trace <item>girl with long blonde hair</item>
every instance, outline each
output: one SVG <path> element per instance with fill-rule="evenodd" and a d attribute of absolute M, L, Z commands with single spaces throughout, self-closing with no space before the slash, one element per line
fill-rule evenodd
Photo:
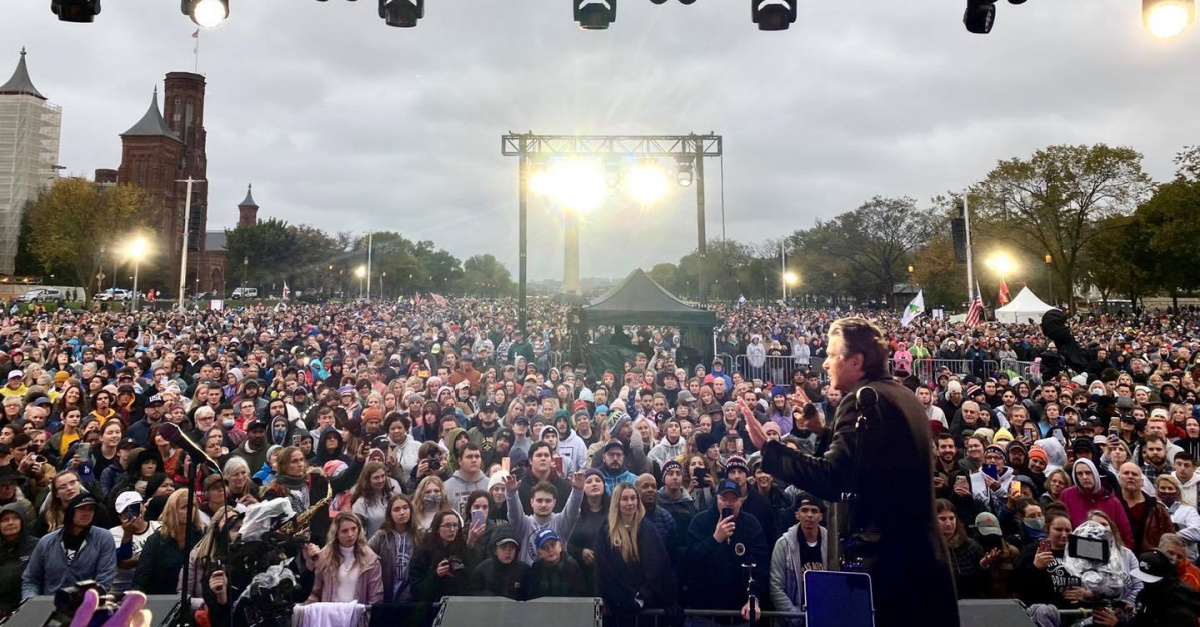
<path fill-rule="evenodd" d="M 620 483 L 613 489 L 608 518 L 600 534 L 595 548 L 599 592 L 611 614 L 611 625 L 636 625 L 638 613 L 644 608 L 667 608 L 676 606 L 674 577 L 665 545 L 655 525 L 644 520 L 646 513 L 637 489 L 629 483 Z"/>

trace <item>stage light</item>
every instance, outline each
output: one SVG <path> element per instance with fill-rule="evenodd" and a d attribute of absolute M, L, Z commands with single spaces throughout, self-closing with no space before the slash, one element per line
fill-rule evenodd
<path fill-rule="evenodd" d="M 101 10 L 101 0 L 52 0 L 51 5 L 52 12 L 56 15 L 60 21 L 79 23 L 92 23 Z"/>
<path fill-rule="evenodd" d="M 995 0 L 967 0 L 967 5 L 963 20 L 965 26 L 969 32 L 977 34 L 986 34 L 990 33 L 994 24 L 996 12 Z"/>
<path fill-rule="evenodd" d="M 692 185 L 694 177 L 692 162 L 685 160 L 679 160 L 677 167 L 677 182 L 680 187 L 689 187 Z"/>
<path fill-rule="evenodd" d="M 573 0 L 574 18 L 581 28 L 587 30 L 603 30 L 616 20 L 617 0 Z"/>
<path fill-rule="evenodd" d="M 657 5 L 661 5 L 667 2 L 669 0 L 651 0 L 652 3 Z"/>
<path fill-rule="evenodd" d="M 1195 21 L 1195 0 L 1143 0 L 1143 23 L 1155 38 L 1168 38 L 1173 37 L 1183 31 L 1187 26 Z"/>
<path fill-rule="evenodd" d="M 622 178 L 621 173 L 621 164 L 616 161 L 607 161 L 605 164 L 605 184 L 608 189 L 614 189 L 618 187 Z"/>
<path fill-rule="evenodd" d="M 536 193 L 550 197 L 556 202 L 570 209 L 578 211 L 585 211 L 593 209 L 599 205 L 606 192 L 606 179 L 597 161 L 584 159 L 571 159 L 557 162 L 534 173 L 530 181 L 531 188 Z"/>
<path fill-rule="evenodd" d="M 424 0 L 379 0 L 378 11 L 379 16 L 389 26 L 404 28 L 411 28 L 416 26 L 418 20 L 424 17 Z"/>
<path fill-rule="evenodd" d="M 681 4 L 688 5 L 694 4 L 697 0 L 679 0 Z"/>
<path fill-rule="evenodd" d="M 763 31 L 775 31 L 786 30 L 797 20 L 797 0 L 751 0 L 752 20 Z"/>
<path fill-rule="evenodd" d="M 230 12 L 229 0 L 181 0 L 181 12 L 189 16 L 194 23 L 203 28 L 213 28 L 220 25 L 228 18 Z"/>
<path fill-rule="evenodd" d="M 655 162 L 648 161 L 637 165 L 630 170 L 628 178 L 630 192 L 640 204 L 647 205 L 657 201 L 668 193 L 669 187 L 666 176 Z"/>

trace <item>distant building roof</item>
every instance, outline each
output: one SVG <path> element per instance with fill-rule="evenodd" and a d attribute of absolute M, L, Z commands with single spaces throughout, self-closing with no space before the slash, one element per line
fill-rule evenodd
<path fill-rule="evenodd" d="M 239 207 L 245 206 L 249 206 L 258 207 L 252 196 L 252 183 L 248 187 L 247 194 L 245 198 L 239 205 Z"/>
<path fill-rule="evenodd" d="M 19 61 L 13 75 L 4 85 L 0 86 L 0 94 L 27 94 L 43 100 L 48 99 L 40 93 L 32 83 L 28 72 L 25 58 L 26 54 L 25 48 L 22 48 Z"/>
<path fill-rule="evenodd" d="M 177 141 L 181 141 L 177 135 L 170 129 L 160 112 L 157 99 L 157 86 L 153 94 L 151 104 L 142 118 L 132 127 L 120 136 L 122 137 L 133 136 L 159 136 L 171 138 Z"/>
<path fill-rule="evenodd" d="M 226 251 L 226 247 L 227 239 L 225 230 L 217 231 L 206 231 L 205 252 L 222 252 Z"/>

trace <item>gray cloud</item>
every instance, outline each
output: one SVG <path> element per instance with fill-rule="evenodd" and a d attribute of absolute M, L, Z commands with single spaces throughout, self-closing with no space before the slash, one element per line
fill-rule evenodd
<path fill-rule="evenodd" d="M 979 180 L 999 159 L 1022 156 L 1051 143 L 1129 144 L 1143 152 L 1151 175 L 1167 179 L 1176 150 L 1197 140 L 1200 36 L 1195 26 L 1177 41 L 1156 42 L 1142 30 L 1137 4 L 1111 0 L 1001 5 L 995 33 L 973 37 L 962 29 L 960 3 L 945 1 L 833 3 L 802 2 L 800 21 L 787 33 L 759 33 L 750 22 L 748 1 L 707 0 L 690 5 L 623 2 L 617 23 L 607 32 L 581 32 L 571 22 L 568 2 L 428 0 L 427 16 L 415 30 L 390 29 L 375 17 L 374 2 L 233 1 L 233 20 L 201 37 L 200 70 L 208 76 L 210 227 L 232 226 L 246 183 L 253 182 L 263 215 L 338 230 L 390 229 L 434 242 L 459 256 L 491 251 L 516 271 L 516 160 L 499 156 L 499 136 L 508 130 L 553 133 L 721 133 L 726 137 L 725 206 L 728 237 L 760 242 L 854 207 L 875 194 L 929 197 Z M 59 24 L 44 1 L 28 0 L 0 8 L 0 72 L 7 73 L 25 44 L 35 84 L 65 110 L 61 160 L 73 174 L 119 165 L 120 133 L 139 119 L 153 86 L 169 71 L 192 69 L 192 25 L 172 4 L 154 0 L 110 1 L 94 25 Z M 694 191 L 677 189 L 669 199 L 648 209 L 614 197 L 584 220 L 582 273 L 618 277 L 635 267 L 675 260 L 696 245 Z M 561 212 L 540 198 L 531 202 L 531 276 L 561 275 Z M 720 164 L 708 163 L 709 237 L 720 236 Z"/>

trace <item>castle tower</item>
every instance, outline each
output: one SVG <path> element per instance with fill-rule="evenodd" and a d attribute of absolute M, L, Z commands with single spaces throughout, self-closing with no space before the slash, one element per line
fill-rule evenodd
<path fill-rule="evenodd" d="M 252 196 L 252 185 L 248 185 L 247 195 L 243 201 L 238 205 L 239 213 L 239 226 L 247 226 L 257 224 L 257 214 L 259 207 L 255 202 Z"/>
<path fill-rule="evenodd" d="M 52 104 L 32 84 L 26 63 L 26 50 L 22 48 L 16 68 L 11 78 L 0 87 L 0 274 L 13 274 L 21 222 L 27 201 L 36 199 L 42 189 L 49 186 L 57 178 L 61 127 L 61 108 Z"/>

